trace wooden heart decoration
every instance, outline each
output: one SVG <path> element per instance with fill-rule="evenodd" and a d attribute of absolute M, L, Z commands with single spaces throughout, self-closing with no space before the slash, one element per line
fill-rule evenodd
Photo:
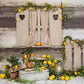
<path fill-rule="evenodd" d="M 53 15 L 53 19 L 56 20 L 58 19 L 58 15 Z"/>
<path fill-rule="evenodd" d="M 22 21 L 25 17 L 25 15 L 19 15 L 19 16 Z"/>

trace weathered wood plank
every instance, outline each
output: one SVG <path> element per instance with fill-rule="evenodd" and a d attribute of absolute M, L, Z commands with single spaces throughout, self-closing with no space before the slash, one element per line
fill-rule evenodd
<path fill-rule="evenodd" d="M 82 52 L 83 54 L 83 67 L 84 65 L 84 44 L 83 46 Z"/>
<path fill-rule="evenodd" d="M 68 38 L 67 43 L 65 46 L 65 51 L 66 57 L 65 66 L 65 70 L 72 70 L 72 47 L 69 39 Z"/>
<path fill-rule="evenodd" d="M 74 43 L 74 70 L 75 70 L 81 67 L 81 49 L 82 48 L 78 47 L 77 43 Z"/>
<path fill-rule="evenodd" d="M 16 41 L 18 42 L 15 44 L 19 45 L 23 45 L 24 46 L 28 44 L 28 34 L 29 30 L 28 19 L 28 10 L 24 11 L 20 13 L 17 13 L 16 18 L 18 19 L 17 24 L 17 31 L 16 29 L 17 33 L 17 37 L 16 35 L 17 39 Z M 24 15 L 25 15 L 23 20 L 21 20 L 20 15 Z M 21 17 L 22 17 L 23 16 L 21 16 Z"/>
<path fill-rule="evenodd" d="M 49 26 L 50 30 L 49 28 L 50 34 L 50 45 L 52 46 L 61 45 L 62 41 L 62 28 L 61 30 L 62 26 L 62 21 L 58 18 L 62 15 L 60 13 L 61 9 L 59 9 L 55 12 L 52 12 L 52 9 L 49 13 Z M 54 19 L 54 15 L 58 15 L 58 16 L 57 20 Z"/>

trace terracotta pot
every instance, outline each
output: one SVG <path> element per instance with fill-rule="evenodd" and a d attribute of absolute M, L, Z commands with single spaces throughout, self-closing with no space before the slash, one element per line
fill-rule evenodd
<path fill-rule="evenodd" d="M 17 72 L 12 72 L 11 74 L 10 72 L 10 77 L 11 79 L 15 79 L 17 75 Z"/>
<path fill-rule="evenodd" d="M 26 64 L 28 68 L 33 68 L 33 62 L 27 62 Z"/>

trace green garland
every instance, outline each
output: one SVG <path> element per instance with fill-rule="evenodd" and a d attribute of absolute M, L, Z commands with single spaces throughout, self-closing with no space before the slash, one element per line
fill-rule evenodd
<path fill-rule="evenodd" d="M 64 41 L 62 43 L 62 47 L 61 51 L 63 55 L 63 59 L 64 63 L 66 59 L 65 50 L 66 41 L 68 38 L 71 42 L 72 45 L 74 41 L 76 44 L 77 42 L 78 47 L 82 47 L 83 43 L 83 40 L 78 40 L 80 39 L 73 40 L 71 36 L 66 36 L 65 38 L 64 36 Z"/>

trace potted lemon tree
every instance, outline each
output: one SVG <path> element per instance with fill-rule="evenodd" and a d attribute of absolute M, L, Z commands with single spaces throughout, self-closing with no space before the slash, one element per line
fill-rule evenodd
<path fill-rule="evenodd" d="M 31 57 L 35 56 L 34 55 L 33 53 L 35 49 L 33 47 L 29 47 L 25 49 L 24 49 L 22 53 L 23 55 L 24 53 L 23 62 L 27 62 L 26 63 L 27 68 L 30 68 L 28 69 L 33 68 L 33 60 L 32 62 Z"/>
<path fill-rule="evenodd" d="M 18 59 L 15 58 L 17 57 L 12 56 L 6 60 L 10 63 L 10 67 L 9 71 L 10 77 L 11 79 L 15 79 L 17 77 L 17 73 L 19 65 Z"/>

